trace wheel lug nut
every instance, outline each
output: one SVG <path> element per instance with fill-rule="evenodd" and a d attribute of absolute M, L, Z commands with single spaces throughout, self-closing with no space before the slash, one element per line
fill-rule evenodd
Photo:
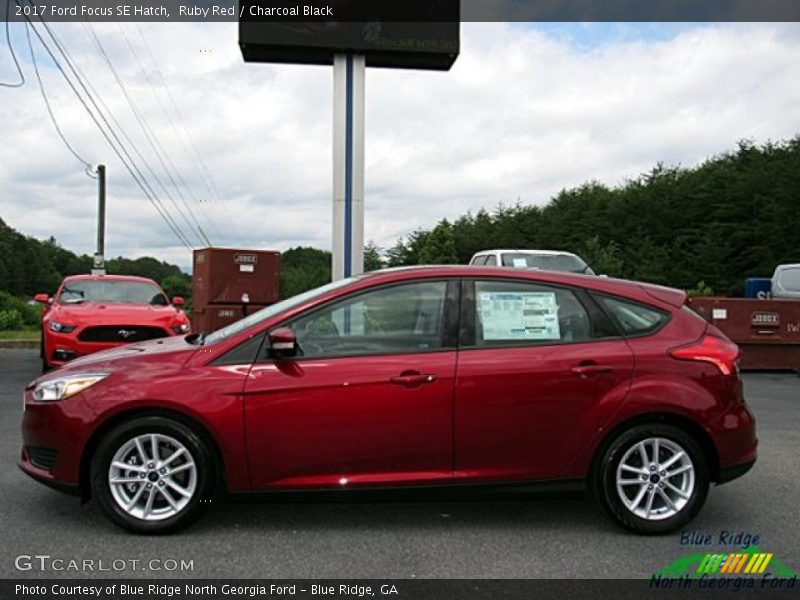
<path fill-rule="evenodd" d="M 646 481 L 648 478 L 648 476 L 643 474 L 642 477 L 641 475 L 642 480 Z"/>
<path fill-rule="evenodd" d="M 661 476 L 665 476 L 666 475 L 666 471 L 662 470 L 660 473 Z"/>
<path fill-rule="evenodd" d="M 656 471 L 656 466 L 654 465 L 650 465 L 650 471 Z"/>
<path fill-rule="evenodd" d="M 150 483 L 149 482 L 146 486 L 146 489 L 150 489 L 152 488 L 152 484 Z"/>
<path fill-rule="evenodd" d="M 155 465 L 153 465 L 155 464 L 151 462 L 149 463 L 148 464 L 148 468 L 153 469 Z"/>
<path fill-rule="evenodd" d="M 165 484 L 163 480 L 159 480 L 158 483 L 159 486 L 163 487 Z"/>
<path fill-rule="evenodd" d="M 141 479 L 143 479 L 147 476 L 146 475 L 145 473 L 141 473 L 140 476 Z"/>
<path fill-rule="evenodd" d="M 653 490 L 653 486 L 654 485 L 650 484 L 647 489 L 649 490 Z"/>
<path fill-rule="evenodd" d="M 166 472 L 166 468 L 162 468 L 158 471 L 162 474 L 165 474 Z"/>

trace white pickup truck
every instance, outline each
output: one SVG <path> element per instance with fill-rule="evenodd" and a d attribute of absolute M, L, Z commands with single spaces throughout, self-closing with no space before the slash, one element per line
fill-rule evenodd
<path fill-rule="evenodd" d="M 515 268 L 532 268 L 595 275 L 594 271 L 578 256 L 570 252 L 549 250 L 497 249 L 481 251 L 473 255 L 469 264 L 476 266 L 501 266 Z"/>

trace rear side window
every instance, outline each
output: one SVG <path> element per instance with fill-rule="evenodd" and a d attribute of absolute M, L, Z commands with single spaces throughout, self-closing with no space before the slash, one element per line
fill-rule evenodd
<path fill-rule="evenodd" d="M 497 260 L 495 256 L 494 255 L 490 255 L 488 256 L 487 256 L 485 261 L 483 264 L 486 266 L 497 266 Z"/>
<path fill-rule="evenodd" d="M 779 282 L 782 288 L 791 292 L 800 292 L 800 268 L 785 268 L 780 271 L 779 276 Z"/>
<path fill-rule="evenodd" d="M 547 344 L 584 341 L 592 338 L 591 322 L 587 311 L 571 290 L 544 285 L 521 282 L 491 281 L 476 281 L 475 289 L 476 346 Z"/>
<path fill-rule="evenodd" d="M 599 296 L 598 300 L 603 305 L 625 335 L 642 335 L 654 332 L 662 326 L 669 318 L 669 314 L 656 308 L 610 296 Z"/>

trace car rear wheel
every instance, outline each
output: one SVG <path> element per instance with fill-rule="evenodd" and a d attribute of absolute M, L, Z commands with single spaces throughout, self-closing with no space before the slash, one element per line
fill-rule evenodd
<path fill-rule="evenodd" d="M 216 487 L 217 475 L 214 459 L 206 444 L 191 428 L 174 420 L 156 416 L 138 418 L 116 428 L 103 438 L 92 462 L 91 479 L 93 495 L 113 522 L 128 530 L 139 533 L 157 534 L 173 532 L 187 526 L 199 517 L 207 506 Z"/>
<path fill-rule="evenodd" d="M 597 466 L 595 477 L 595 488 L 598 499 L 609 514 L 624 527 L 642 534 L 661 534 L 673 531 L 687 524 L 697 513 L 705 502 L 709 486 L 709 474 L 707 461 L 700 446 L 693 437 L 675 426 L 654 423 L 634 427 L 621 434 L 609 445 Z"/>

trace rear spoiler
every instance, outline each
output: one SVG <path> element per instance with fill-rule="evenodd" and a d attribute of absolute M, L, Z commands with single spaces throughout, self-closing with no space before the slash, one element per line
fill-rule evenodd
<path fill-rule="evenodd" d="M 684 291 L 678 289 L 650 284 L 640 284 L 640 287 L 649 295 L 654 298 L 677 308 L 681 307 L 686 303 L 687 295 Z"/>

